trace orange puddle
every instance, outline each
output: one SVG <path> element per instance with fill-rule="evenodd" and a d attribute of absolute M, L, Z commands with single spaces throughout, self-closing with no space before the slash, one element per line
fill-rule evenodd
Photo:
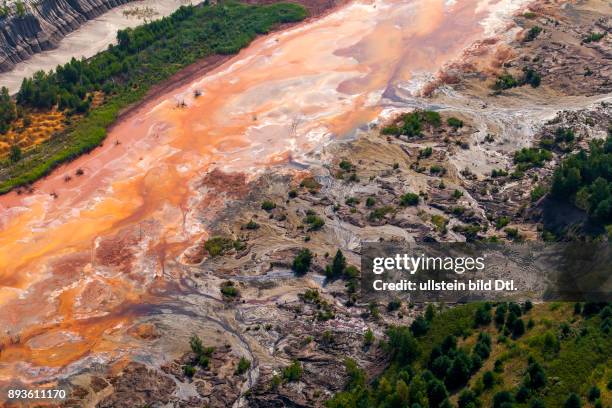
<path fill-rule="evenodd" d="M 233 59 L 201 79 L 152 101 L 112 129 L 103 147 L 55 171 L 50 177 L 36 184 L 36 193 L 22 197 L 13 193 L 0 198 L 0 383 L 19 379 L 25 381 L 56 375 L 85 357 L 104 353 L 106 359 L 119 357 L 130 347 L 124 333 L 138 314 L 132 306 L 161 301 L 148 293 L 179 275 L 169 264 L 204 233 L 200 218 L 210 218 L 218 208 L 203 208 L 204 197 L 197 187 L 204 174 L 214 168 L 245 173 L 250 177 L 273 164 L 298 159 L 335 136 L 342 136 L 376 118 L 381 111 L 381 96 L 387 88 L 414 88 L 413 80 L 423 73 L 432 73 L 459 56 L 465 47 L 483 36 L 485 19 L 510 1 L 476 1 L 415 0 L 355 2 L 320 20 L 261 38 Z M 84 176 L 74 176 L 78 168 L 84 169 Z M 73 176 L 69 182 L 63 181 L 66 174 Z M 194 99 L 196 88 L 202 95 Z M 185 101 L 187 108 L 176 107 Z"/>

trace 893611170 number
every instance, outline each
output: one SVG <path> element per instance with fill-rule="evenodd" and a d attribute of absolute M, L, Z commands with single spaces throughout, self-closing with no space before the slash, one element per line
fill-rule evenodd
<path fill-rule="evenodd" d="M 9 389 L 7 392 L 8 399 L 66 399 L 66 390 L 62 389 Z"/>

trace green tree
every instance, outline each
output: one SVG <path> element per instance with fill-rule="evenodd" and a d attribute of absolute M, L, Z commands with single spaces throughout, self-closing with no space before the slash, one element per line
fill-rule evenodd
<path fill-rule="evenodd" d="M 301 250 L 294 259 L 292 265 L 292 269 L 296 274 L 301 275 L 305 274 L 309 269 L 311 265 L 313 256 L 312 252 L 306 248 Z"/>
<path fill-rule="evenodd" d="M 15 144 L 11 146 L 9 154 L 9 160 L 14 163 L 20 160 L 22 156 L 22 152 L 20 147 L 16 144 Z"/>
<path fill-rule="evenodd" d="M 238 364 L 235 372 L 237 375 L 241 375 L 245 373 L 251 366 L 251 362 L 247 359 L 245 357 L 241 357 Z"/>
<path fill-rule="evenodd" d="M 341 276 L 344 272 L 346 267 L 346 259 L 340 249 L 338 249 L 336 253 L 332 262 L 331 269 L 331 275 L 333 278 L 337 278 Z"/>
<path fill-rule="evenodd" d="M 444 383 L 439 380 L 434 378 L 427 383 L 427 394 L 429 403 L 431 408 L 438 408 L 444 400 L 448 397 L 448 393 L 444 384 Z"/>
<path fill-rule="evenodd" d="M 476 327 L 482 326 L 486 326 L 490 324 L 492 319 L 490 308 L 489 306 L 489 308 L 484 304 L 480 306 L 479 306 L 475 313 L 474 322 Z"/>
<path fill-rule="evenodd" d="M 348 376 L 348 381 L 346 385 L 346 389 L 350 390 L 354 389 L 358 387 L 364 387 L 366 383 L 366 377 L 365 373 L 352 358 L 347 358 L 344 362 L 345 369 Z"/>
<path fill-rule="evenodd" d="M 418 316 L 413 322 L 410 327 L 410 329 L 415 337 L 419 337 L 425 335 L 427 332 L 429 328 L 429 323 L 426 319 L 421 316 Z"/>
<path fill-rule="evenodd" d="M 427 307 L 425 313 L 425 318 L 428 322 L 432 322 L 435 315 L 435 310 L 433 304 L 429 303 Z"/>
<path fill-rule="evenodd" d="M 483 384 L 486 390 L 492 388 L 495 382 L 495 378 L 493 372 L 491 371 L 486 371 L 483 376 Z"/>
<path fill-rule="evenodd" d="M 530 390 L 527 386 L 523 385 L 521 385 L 517 391 L 516 394 L 515 398 L 517 402 L 522 403 L 526 402 L 528 399 L 530 395 Z"/>
<path fill-rule="evenodd" d="M 545 386 L 547 381 L 545 373 L 541 365 L 532 359 L 530 361 L 527 371 L 526 381 L 526 385 L 530 388 L 534 390 Z"/>
<path fill-rule="evenodd" d="M 291 365 L 288 366 L 283 369 L 283 378 L 288 382 L 292 382 L 299 381 L 301 377 L 303 371 L 301 363 L 297 360 L 294 360 Z"/>
<path fill-rule="evenodd" d="M 5 86 L 0 89 L 0 134 L 6 133 L 9 129 L 11 124 L 17 117 L 16 108 L 14 103 L 10 97 L 8 90 Z"/>
<path fill-rule="evenodd" d="M 432 372 L 436 377 L 440 379 L 445 379 L 446 375 L 452 364 L 452 360 L 446 355 L 437 356 L 433 361 L 430 366 Z"/>
<path fill-rule="evenodd" d="M 409 393 L 409 398 L 410 404 L 418 404 L 424 407 L 428 407 L 427 390 L 426 384 L 421 376 L 417 376 L 410 382 Z"/>
<path fill-rule="evenodd" d="M 387 350 L 390 354 L 392 359 L 397 362 L 404 365 L 413 362 L 420 352 L 418 343 L 408 328 L 404 326 L 393 326 L 387 331 L 388 339 L 386 345 Z"/>
<path fill-rule="evenodd" d="M 472 362 L 468 355 L 460 349 L 456 354 L 456 355 L 450 368 L 448 374 L 446 378 L 446 383 L 449 389 L 456 389 L 460 387 L 465 385 L 469 379 L 471 375 L 472 366 Z"/>
<path fill-rule="evenodd" d="M 373 344 L 375 337 L 372 330 L 369 328 L 368 328 L 364 335 L 364 345 L 367 347 Z"/>
<path fill-rule="evenodd" d="M 504 408 L 510 404 L 514 403 L 514 398 L 510 392 L 506 391 L 503 391 L 496 393 L 493 398 L 493 408 Z"/>
<path fill-rule="evenodd" d="M 594 385 L 589 389 L 588 396 L 587 394 L 589 402 L 593 402 L 599 398 L 600 398 L 601 394 L 601 392 L 599 388 L 595 385 Z"/>
<path fill-rule="evenodd" d="M 525 325 L 523 319 L 519 319 L 514 322 L 513 329 L 513 338 L 518 338 L 524 334 L 525 332 Z"/>
<path fill-rule="evenodd" d="M 497 306 L 495 313 L 495 323 L 499 326 L 504 324 L 506 317 L 507 310 L 507 305 L 506 303 L 502 303 Z"/>
<path fill-rule="evenodd" d="M 459 395 L 458 400 L 458 408 L 474 408 L 480 406 L 480 403 L 476 395 L 473 391 L 466 387 Z"/>
<path fill-rule="evenodd" d="M 568 396 L 568 397 L 564 404 L 564 408 L 581 408 L 582 404 L 580 398 L 577 394 L 573 393 Z"/>

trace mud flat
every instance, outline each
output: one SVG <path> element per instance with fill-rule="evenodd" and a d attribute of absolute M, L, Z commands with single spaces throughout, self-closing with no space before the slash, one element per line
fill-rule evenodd
<path fill-rule="evenodd" d="M 344 281 L 320 286 L 328 254 L 342 247 L 350 263 L 357 264 L 360 240 L 381 237 L 462 239 L 461 225 L 475 221 L 487 223 L 486 214 L 469 192 L 477 190 L 460 173 L 469 162 L 492 168 L 509 161 L 509 145 L 522 146 L 536 138 L 537 113 L 522 113 L 542 102 L 532 89 L 514 90 L 533 98 L 509 103 L 508 98 L 457 91 L 445 86 L 432 99 L 420 98 L 420 90 L 443 66 L 462 57 L 466 47 L 496 33 L 497 28 L 512 37 L 521 29 L 503 30 L 527 2 L 500 2 L 488 9 L 478 2 L 409 1 L 355 1 L 320 19 L 260 38 L 239 54 L 204 75 L 182 81 L 177 89 L 165 89 L 115 125 L 104 146 L 60 169 L 36 185 L 33 193 L 0 197 L 0 245 L 8 251 L 0 256 L 0 276 L 6 285 L 0 292 L 0 325 L 11 329 L 2 339 L 0 381 L 11 384 L 71 377 L 87 396 L 99 393 L 84 406 L 120 406 L 122 395 L 110 392 L 127 390 L 130 381 L 142 382 L 148 372 L 129 363 L 136 359 L 161 377 L 156 392 L 163 393 L 170 377 L 180 387 L 178 393 L 169 387 L 163 398 L 174 401 L 195 397 L 195 403 L 223 406 L 244 404 L 244 390 L 252 387 L 250 406 L 268 406 L 288 399 L 304 406 L 317 406 L 343 386 L 341 359 L 350 354 L 372 373 L 380 372 L 380 356 L 362 351 L 362 334 L 368 325 L 381 337 L 386 324 L 409 322 L 394 316 L 364 321 L 365 305 L 347 305 Z M 415 141 L 382 137 L 376 128 L 398 113 L 416 108 L 441 110 L 444 120 L 454 114 L 466 122 L 459 129 L 445 124 Z M 190 360 L 189 337 L 194 332 L 216 348 L 210 373 L 200 369 L 191 382 L 180 369 Z M 293 359 L 304 361 L 307 387 L 283 386 L 271 393 L 270 379 Z M 303 277 L 285 278 L 294 256 L 305 245 L 316 255 L 311 272 Z M 204 242 L 222 234 L 236 245 L 222 257 L 208 256 Z M 336 318 L 320 319 L 316 307 L 302 300 L 307 288 L 320 289 L 324 309 L 333 309 Z M 229 376 L 241 356 L 250 359 L 252 367 L 239 384 Z M 423 192 L 422 205 L 408 208 L 398 205 L 398 197 L 408 191 Z M 86 369 L 94 361 L 111 368 L 100 388 Z M 233 278 L 241 294 L 238 300 L 226 299 L 218 288 Z M 308 231 L 303 224 L 310 210 L 326 221 L 321 229 Z M 214 395 L 210 386 L 221 381 L 235 394 Z M 340 158 L 348 158 L 355 169 L 338 175 Z M 481 143 L 493 128 L 501 145 Z M 414 165 L 423 147 L 432 147 L 431 156 Z M 277 207 L 267 212 L 261 208 L 263 199 L 275 200 Z M 541 112 L 548 120 L 561 105 L 561 101 Z M 448 173 L 442 175 L 430 169 L 440 160 Z M 376 208 L 394 205 L 380 217 L 370 215 Z M 601 101 L 581 98 L 579 108 Z M 367 197 L 376 196 L 375 208 L 366 207 Z M 235 276 L 273 276 L 269 281 Z M 254 229 L 243 228 L 251 219 L 260 226 Z M 403 309 L 403 316 L 411 318 L 417 312 Z M 488 177 L 483 170 L 473 184 Z M 136 397 L 150 404 L 144 392 Z M 331 345 L 327 333 L 337 334 Z M 288 188 L 297 190 L 291 201 Z"/>

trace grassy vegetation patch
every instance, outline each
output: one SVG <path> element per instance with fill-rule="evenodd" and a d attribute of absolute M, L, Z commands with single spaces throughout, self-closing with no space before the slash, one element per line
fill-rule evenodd
<path fill-rule="evenodd" d="M 476 303 L 458 306 L 435 313 L 430 307 L 424 318 L 416 319 L 412 327 L 392 327 L 381 345 L 391 362 L 383 374 L 370 383 L 364 382 L 365 374 L 357 367 L 351 367 L 346 391 L 337 394 L 327 403 L 327 407 L 390 407 L 395 406 L 448 407 L 561 407 L 579 402 L 581 406 L 609 406 L 612 398 L 608 385 L 612 371 L 609 364 L 612 350 L 611 329 L 605 322 L 612 318 L 612 306 L 604 304 L 576 304 L 562 303 L 534 305 L 527 301 L 521 305 L 514 303 Z M 526 322 L 524 334 L 510 336 L 514 328 Z"/>

